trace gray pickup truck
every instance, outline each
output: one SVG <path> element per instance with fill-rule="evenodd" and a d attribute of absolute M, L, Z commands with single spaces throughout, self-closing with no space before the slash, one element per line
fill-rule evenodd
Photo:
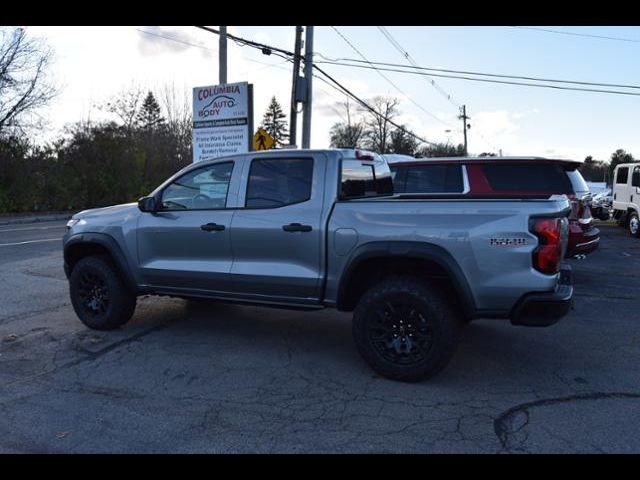
<path fill-rule="evenodd" d="M 425 379 L 444 368 L 454 352 L 462 324 L 477 318 L 504 318 L 517 325 L 543 326 L 553 324 L 570 310 L 573 291 L 570 272 L 560 264 L 566 248 L 569 204 L 565 196 L 541 198 L 468 198 L 466 190 L 454 195 L 394 195 L 391 175 L 387 163 L 377 154 L 355 150 L 278 150 L 227 157 L 189 165 L 136 203 L 89 210 L 73 215 L 63 240 L 65 271 L 70 283 L 70 295 L 75 312 L 88 327 L 101 330 L 118 328 L 132 317 L 138 295 L 153 294 L 300 309 L 334 308 L 353 312 L 353 334 L 358 351 L 374 370 L 386 377 L 406 381 Z M 469 184 L 462 169 L 461 184 Z"/>

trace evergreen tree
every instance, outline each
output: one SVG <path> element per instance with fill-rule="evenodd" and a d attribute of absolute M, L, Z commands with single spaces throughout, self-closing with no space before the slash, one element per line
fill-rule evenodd
<path fill-rule="evenodd" d="M 160 106 L 151 91 L 149 91 L 143 102 L 141 107 L 136 117 L 137 126 L 145 130 L 155 130 L 164 124 L 165 120 L 162 116 Z"/>
<path fill-rule="evenodd" d="M 276 146 L 283 146 L 288 144 L 289 135 L 286 117 L 281 106 L 274 95 L 263 117 L 262 126 L 274 140 Z"/>

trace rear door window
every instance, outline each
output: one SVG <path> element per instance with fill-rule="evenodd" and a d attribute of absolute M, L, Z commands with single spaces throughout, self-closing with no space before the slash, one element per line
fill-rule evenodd
<path fill-rule="evenodd" d="M 616 184 L 626 184 L 628 179 L 628 174 L 629 168 L 627 167 L 621 167 L 620 169 L 619 167 L 616 177 Z"/>
<path fill-rule="evenodd" d="M 495 163 L 480 165 L 492 189 L 496 191 L 539 192 L 562 194 L 574 194 L 571 182 L 562 165 L 549 163 L 538 163 L 506 164 Z"/>
<path fill-rule="evenodd" d="M 252 161 L 248 182 L 245 207 L 250 208 L 269 208 L 280 207 L 306 201 L 311 198 L 311 192 L 313 172 L 313 159 L 309 158 L 299 159 L 256 159 Z"/>

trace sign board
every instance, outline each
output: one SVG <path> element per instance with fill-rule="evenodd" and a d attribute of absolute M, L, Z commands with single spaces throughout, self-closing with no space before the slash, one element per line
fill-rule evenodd
<path fill-rule="evenodd" d="M 262 150 L 266 150 L 274 148 L 275 141 L 264 128 L 260 127 L 253 137 L 253 149 L 257 151 Z"/>
<path fill-rule="evenodd" d="M 252 86 L 245 82 L 231 84 L 197 87 L 193 89 L 193 163 L 228 155 L 248 152 L 251 146 L 252 116 Z"/>

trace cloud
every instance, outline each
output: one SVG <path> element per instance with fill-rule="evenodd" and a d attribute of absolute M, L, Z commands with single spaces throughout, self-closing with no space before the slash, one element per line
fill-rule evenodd
<path fill-rule="evenodd" d="M 535 108 L 522 112 L 518 112 L 513 114 L 513 118 L 518 119 L 523 118 L 529 115 L 539 113 L 539 111 L 537 108 Z"/>
<path fill-rule="evenodd" d="M 200 52 L 203 56 L 209 57 L 217 52 L 213 49 L 201 44 L 197 39 L 183 31 L 175 29 L 164 29 L 158 26 L 147 26 L 139 28 L 138 52 L 145 57 L 169 53 L 174 54 L 181 53 L 190 50 L 195 50 Z M 143 33 L 141 30 L 148 33 Z"/>
<path fill-rule="evenodd" d="M 252 40 L 257 41 L 255 42 L 262 43 L 268 45 L 272 45 L 273 43 L 272 36 L 267 33 L 263 31 L 259 31 L 253 36 Z"/>
<path fill-rule="evenodd" d="M 483 135 L 496 137 L 495 136 L 512 134 L 519 130 L 519 125 L 514 121 L 518 118 L 514 114 L 510 114 L 507 110 L 499 110 L 495 111 L 483 112 L 476 113 L 471 121 L 472 128 L 477 128 Z"/>

